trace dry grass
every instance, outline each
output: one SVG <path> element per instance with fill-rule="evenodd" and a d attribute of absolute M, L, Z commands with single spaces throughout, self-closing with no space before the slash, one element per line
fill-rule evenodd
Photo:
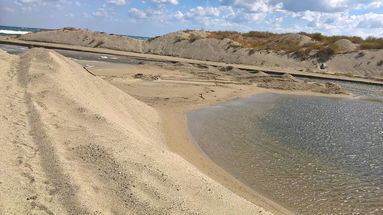
<path fill-rule="evenodd" d="M 202 39 L 202 37 L 201 36 L 197 34 L 191 33 L 189 36 L 189 41 L 193 42 L 197 40 Z"/>
<path fill-rule="evenodd" d="M 292 41 L 281 41 L 281 38 L 288 34 L 279 34 L 268 32 L 251 31 L 246 33 L 241 33 L 233 31 L 217 31 L 213 32 L 209 32 L 208 38 L 223 39 L 227 38 L 239 43 L 239 46 L 245 48 L 250 48 L 254 50 L 268 50 L 281 51 L 289 53 L 294 53 L 298 56 L 305 58 L 309 57 L 313 52 L 317 55 L 333 55 L 338 53 L 338 48 L 332 44 L 338 40 L 343 39 L 347 39 L 354 43 L 359 45 L 359 49 L 383 49 L 383 38 L 378 38 L 370 37 L 366 39 L 354 36 L 326 36 L 319 33 L 310 33 L 300 32 L 299 34 L 308 36 L 312 38 L 314 42 L 300 46 Z M 185 30 L 186 33 L 191 33 L 190 38 L 192 42 L 201 38 L 197 35 L 192 33 L 192 30 Z"/>
<path fill-rule="evenodd" d="M 74 31 L 79 30 L 73 27 L 64 27 L 63 30 L 66 31 Z"/>

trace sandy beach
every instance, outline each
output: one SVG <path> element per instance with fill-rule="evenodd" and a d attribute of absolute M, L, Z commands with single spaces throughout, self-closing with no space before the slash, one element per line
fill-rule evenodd
<path fill-rule="evenodd" d="M 354 1 L 242 1 L 215 0 L 209 1 L 156 0 L 144 1 L 114 0 L 90 1 L 65 0 L 4 0 L 0 5 L 0 215 L 222 215 L 260 215 L 383 214 L 383 2 L 378 0 Z"/>
<path fill-rule="evenodd" d="M 235 193 L 249 201 L 270 211 L 274 214 L 292 214 L 292 212 L 280 206 L 252 190 L 230 175 L 204 155 L 192 142 L 188 133 L 186 122 L 186 113 L 192 110 L 239 98 L 247 97 L 256 93 L 269 93 L 303 95 L 335 97 L 351 97 L 351 95 L 339 94 L 326 94 L 314 92 L 308 90 L 304 91 L 284 90 L 268 89 L 257 87 L 253 84 L 249 84 L 244 81 L 240 81 L 240 77 L 245 78 L 249 76 L 249 72 L 239 70 L 230 74 L 222 75 L 222 71 L 213 67 L 188 64 L 176 64 L 169 62 L 152 62 L 148 61 L 143 63 L 130 65 L 126 64 L 110 63 L 80 60 L 79 63 L 91 66 L 87 69 L 97 76 L 101 77 L 118 88 L 158 110 L 162 120 L 167 145 L 170 150 L 180 155 L 189 162 L 195 166 L 201 171 Z"/>
<path fill-rule="evenodd" d="M 343 97 L 350 95 L 338 86 L 302 81 L 287 75 L 273 77 L 263 73 L 250 74 L 246 71 L 229 67 L 216 67 L 198 64 L 150 61 L 145 61 L 135 64 L 108 63 L 104 62 L 71 60 L 51 50 L 33 49 L 19 55 L 10 55 L 1 50 L 1 80 L 2 92 L 6 92 L 1 99 L 2 115 L 1 120 L 1 142 L 3 146 L 1 152 L 1 179 L 0 188 L 2 195 L 0 210 L 2 214 L 44 213 L 49 214 L 253 214 L 291 214 L 289 211 L 256 193 L 242 184 L 208 159 L 190 142 L 185 121 L 185 113 L 194 109 L 263 92 Z"/>

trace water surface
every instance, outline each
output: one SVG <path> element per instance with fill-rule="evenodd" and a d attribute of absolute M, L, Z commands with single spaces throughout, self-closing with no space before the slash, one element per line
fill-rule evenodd
<path fill-rule="evenodd" d="M 251 97 L 193 111 L 188 114 L 188 125 L 190 133 L 203 152 L 224 169 L 255 190 L 290 209 L 302 214 L 383 214 L 383 103 L 356 99 L 338 99 L 319 97 L 278 95 L 274 94 L 260 94 Z M 378 99 L 381 88 L 374 94 Z"/>

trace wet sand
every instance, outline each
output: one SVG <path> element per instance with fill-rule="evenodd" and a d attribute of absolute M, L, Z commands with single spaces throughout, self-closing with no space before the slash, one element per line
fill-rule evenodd
<path fill-rule="evenodd" d="M 293 90 L 303 86 L 320 91 L 324 89 L 328 90 L 325 85 L 318 85 L 314 83 L 297 81 L 289 77 L 260 77 L 242 70 L 233 70 L 227 71 L 227 67 L 219 67 L 202 64 L 163 61 L 144 60 L 134 63 L 119 62 L 119 57 L 115 55 L 117 63 L 95 61 L 91 59 L 75 61 L 85 67 L 87 71 L 97 78 L 101 78 L 121 90 L 150 106 L 159 112 L 161 126 L 165 135 L 165 141 L 167 148 L 174 152 L 196 167 L 203 173 L 241 197 L 275 214 L 291 214 L 291 212 L 247 187 L 214 163 L 201 153 L 190 140 L 186 123 L 186 113 L 195 109 L 208 106 L 238 98 L 242 98 L 257 93 L 283 93 L 288 94 L 339 97 L 352 97 L 351 95 L 335 94 L 330 95 L 311 91 Z M 284 90 L 266 89 L 257 87 L 257 83 L 248 80 L 261 80 L 262 83 L 270 83 L 274 86 L 289 87 Z M 38 98 L 44 103 L 46 99 L 42 93 Z M 70 62 L 71 65 L 76 65 L 66 59 L 59 62 Z M 82 70 L 80 66 L 74 66 L 78 69 Z M 205 210 L 213 210 L 210 206 Z M 45 68 L 43 62 L 41 62 L 42 68 Z M 80 154 L 84 153 L 80 147 Z M 105 59 L 98 55 L 99 59 Z M 264 212 L 260 209 L 259 213 Z"/>
<path fill-rule="evenodd" d="M 222 214 L 229 213 L 252 214 L 271 214 L 270 212 L 242 198 L 204 174 L 180 156 L 168 149 L 162 126 L 163 120 L 157 110 L 127 94 L 77 63 L 50 50 L 32 49 L 20 55 L 10 55 L 0 50 L 0 86 L 4 95 L 0 100 L 1 113 L 0 122 L 1 132 L 0 167 L 1 171 L 0 180 L 0 214 L 170 214 Z M 119 69 L 112 69 L 110 75 L 121 83 L 125 83 L 126 66 Z M 138 80 L 129 76 L 129 80 L 135 82 L 142 80 L 157 80 L 155 76 L 141 74 Z M 142 81 L 144 87 L 148 82 Z"/>
<path fill-rule="evenodd" d="M 142 64 L 130 65 L 99 62 L 83 61 L 77 61 L 84 65 L 92 65 L 89 69 L 93 73 L 138 99 L 153 107 L 159 111 L 162 121 L 169 149 L 178 154 L 191 163 L 204 173 L 239 195 L 252 202 L 276 214 L 291 214 L 292 212 L 275 203 L 251 189 L 242 183 L 213 162 L 200 151 L 190 139 L 186 121 L 186 115 L 189 111 L 223 102 L 245 97 L 258 93 L 275 93 L 299 95 L 325 96 L 334 97 L 352 97 L 344 95 L 330 95 L 305 91 L 290 91 L 260 88 L 253 85 L 235 83 L 233 80 L 219 80 L 212 78 L 214 73 L 214 68 L 198 68 L 198 66 L 188 65 L 173 65 L 172 63 L 144 62 Z M 199 77 L 198 73 L 205 70 L 204 77 Z M 212 77 L 208 78 L 206 70 L 210 71 Z M 141 73 L 140 78 L 134 78 L 136 73 Z"/>

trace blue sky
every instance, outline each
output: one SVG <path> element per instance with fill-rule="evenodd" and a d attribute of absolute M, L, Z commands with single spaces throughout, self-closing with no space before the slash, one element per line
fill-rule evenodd
<path fill-rule="evenodd" d="M 243 32 L 252 30 L 278 32 L 320 32 L 327 35 L 355 35 L 365 37 L 370 36 L 383 37 L 383 0 L 81 0 L 0 0 L 0 25 L 6 25 L 45 28 L 79 27 L 97 31 L 128 35 L 151 36 L 162 35 L 173 31 L 189 29 L 208 30 L 233 30 Z"/>

